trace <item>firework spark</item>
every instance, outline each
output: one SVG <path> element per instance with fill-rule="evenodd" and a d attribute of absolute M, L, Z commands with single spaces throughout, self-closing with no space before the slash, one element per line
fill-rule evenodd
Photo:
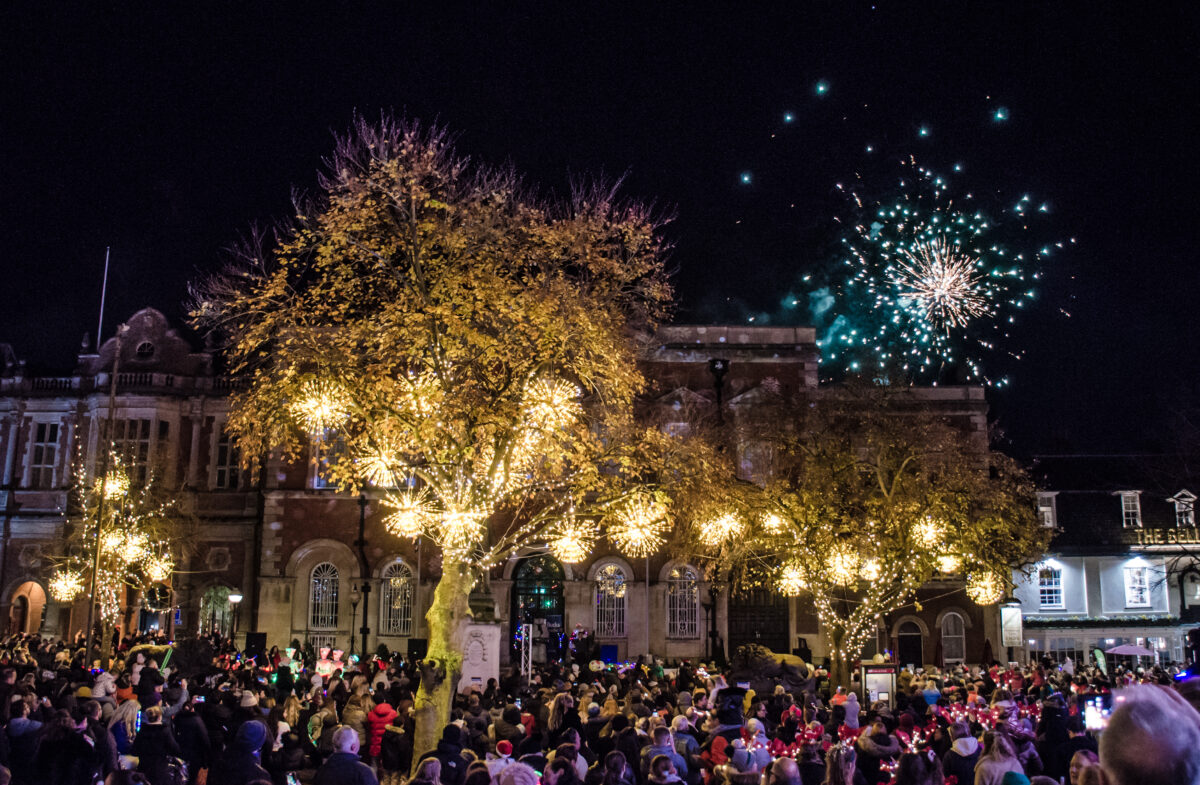
<path fill-rule="evenodd" d="M 942 235 L 930 241 L 918 241 L 910 247 L 901 248 L 901 253 L 907 261 L 898 262 L 889 279 L 897 287 L 901 299 L 907 298 L 914 301 L 916 309 L 923 310 L 930 321 L 948 333 L 952 327 L 966 327 L 971 319 L 989 314 L 988 302 L 981 293 L 982 277 L 977 269 L 978 259 L 962 252 Z"/>

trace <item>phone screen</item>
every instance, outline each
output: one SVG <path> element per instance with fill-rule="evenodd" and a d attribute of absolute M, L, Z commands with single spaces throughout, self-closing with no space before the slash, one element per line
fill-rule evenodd
<path fill-rule="evenodd" d="M 300 785 L 300 782 L 297 776 L 294 772 L 288 772 L 286 781 L 287 785 Z"/>
<path fill-rule="evenodd" d="M 1084 718 L 1085 728 L 1090 731 L 1102 731 L 1107 725 L 1108 719 L 1111 714 L 1111 704 L 1105 706 L 1106 702 L 1103 698 L 1097 697 L 1087 701 L 1084 708 Z"/>
<path fill-rule="evenodd" d="M 195 698 L 195 702 L 199 703 L 203 703 L 206 702 L 206 697 L 202 695 L 197 695 Z"/>

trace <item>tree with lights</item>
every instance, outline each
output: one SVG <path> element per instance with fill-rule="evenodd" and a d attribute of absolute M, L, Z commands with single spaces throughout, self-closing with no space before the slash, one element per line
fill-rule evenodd
<path fill-rule="evenodd" d="M 119 453 L 109 454 L 107 473 L 90 481 L 82 470 L 75 473 L 80 479 L 71 492 L 68 513 L 68 534 L 63 552 L 53 559 L 57 566 L 48 583 L 51 595 L 56 601 L 70 603 L 94 589 L 90 599 L 95 605 L 101 630 L 101 652 L 105 659 L 113 629 L 119 624 L 131 591 L 136 599 L 151 600 L 161 593 L 161 586 L 169 586 L 176 564 L 191 537 L 190 518 L 151 471 L 143 484 L 134 483 Z"/>
<path fill-rule="evenodd" d="M 697 544 L 719 555 L 735 584 L 772 585 L 785 595 L 810 597 L 829 643 L 835 683 L 849 686 L 849 669 L 882 618 L 914 600 L 918 588 L 935 577 L 964 578 L 969 599 L 984 606 L 1000 602 L 1007 592 L 1009 570 L 1045 549 L 1046 533 L 1034 514 L 1034 488 L 1023 471 L 1008 457 L 975 444 L 973 439 L 923 404 L 912 390 L 851 384 L 829 389 L 813 407 L 794 407 L 781 400 L 758 410 L 774 427 L 756 428 L 754 423 L 742 423 L 740 438 L 768 443 L 775 458 L 774 471 L 761 487 L 744 488 L 735 509 L 714 510 L 694 534 Z M 777 428 L 780 421 L 793 423 L 789 429 Z"/>
<path fill-rule="evenodd" d="M 383 487 L 387 529 L 399 537 L 422 537 L 440 550 L 440 573 L 428 613 L 428 656 L 415 704 L 417 753 L 433 749 L 446 722 L 461 666 L 469 593 L 490 568 L 529 545 L 546 544 L 564 561 L 583 561 L 603 531 L 628 555 L 647 556 L 666 540 L 670 491 L 689 484 L 710 464 L 694 458 L 684 443 L 634 421 L 633 402 L 642 385 L 638 338 L 653 329 L 670 305 L 659 220 L 645 207 L 620 201 L 609 186 L 577 187 L 567 201 L 547 199 L 525 188 L 511 171 L 485 168 L 456 155 L 444 130 L 385 118 L 376 125 L 361 121 L 337 145 L 315 200 L 298 203 L 295 221 L 282 229 L 269 253 L 252 248 L 223 273 L 194 286 L 194 322 L 224 337 L 233 371 L 249 381 L 235 396 L 229 422 L 247 457 L 276 450 L 295 458 L 314 448 L 340 488 Z"/>

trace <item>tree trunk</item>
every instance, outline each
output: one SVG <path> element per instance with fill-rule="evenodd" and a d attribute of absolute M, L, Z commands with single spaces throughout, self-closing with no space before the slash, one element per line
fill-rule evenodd
<path fill-rule="evenodd" d="M 425 752 L 434 750 L 445 726 L 449 723 L 453 697 L 460 677 L 466 626 L 472 620 L 468 600 L 475 581 L 467 563 L 446 559 L 443 564 L 442 574 L 436 586 L 432 603 L 426 615 L 428 626 L 428 652 L 423 662 L 419 689 L 414 700 L 415 735 L 414 740 L 414 762 Z"/>
<path fill-rule="evenodd" d="M 835 691 L 837 687 L 844 687 L 848 692 L 851 684 L 850 661 L 842 650 L 846 636 L 845 630 L 835 625 L 830 631 L 830 640 L 832 649 L 830 658 L 831 664 L 830 674 L 831 692 Z"/>

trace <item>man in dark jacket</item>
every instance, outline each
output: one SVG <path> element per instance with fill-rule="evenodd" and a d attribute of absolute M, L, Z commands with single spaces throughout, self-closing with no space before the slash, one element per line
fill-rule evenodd
<path fill-rule="evenodd" d="M 118 759 L 115 740 L 107 725 L 101 721 L 102 709 L 101 705 L 96 700 L 88 700 L 83 704 L 82 709 L 85 723 L 84 732 L 91 740 L 93 747 L 93 754 L 98 764 L 97 769 L 103 779 L 113 771 L 117 769 Z"/>
<path fill-rule="evenodd" d="M 163 722 L 162 709 L 158 706 L 152 706 L 143 712 L 144 719 L 142 728 L 138 731 L 132 746 L 131 754 L 139 760 L 138 770 L 146 775 L 152 785 L 171 785 L 172 758 L 181 758 L 181 751 L 175 739 Z"/>
<path fill-rule="evenodd" d="M 259 780 L 271 781 L 271 776 L 260 764 L 260 751 L 268 738 L 269 732 L 266 725 L 260 721 L 253 720 L 244 723 L 239 727 L 236 735 L 224 754 L 217 756 L 209 774 L 208 781 L 215 784 L 228 785 L 242 785 Z"/>
<path fill-rule="evenodd" d="M 1074 715 L 1067 718 L 1066 723 L 1066 728 L 1069 738 L 1054 748 L 1050 760 L 1046 761 L 1047 767 L 1046 774 L 1056 779 L 1068 776 L 1070 762 L 1075 753 L 1085 749 L 1097 754 L 1098 748 L 1097 741 L 1087 734 L 1082 716 Z"/>
<path fill-rule="evenodd" d="M 952 741 L 951 749 L 943 756 L 943 771 L 946 776 L 954 775 L 959 783 L 973 783 L 975 778 L 975 769 L 981 755 L 981 749 L 978 740 L 971 735 L 970 728 L 966 722 L 960 721 L 950 726 L 949 730 Z"/>
<path fill-rule="evenodd" d="M 442 768 L 441 779 L 442 785 L 463 785 L 469 763 L 462 753 L 463 746 L 461 730 L 454 724 L 444 727 L 441 741 L 438 744 L 436 750 L 423 755 L 421 760 L 431 757 L 437 758 L 441 763 Z"/>
<path fill-rule="evenodd" d="M 211 761 L 211 747 L 209 735 L 203 719 L 196 711 L 194 697 L 189 699 L 174 719 L 174 733 L 182 753 L 181 757 L 187 762 L 189 774 L 193 776 L 201 769 L 210 767 Z"/>
<path fill-rule="evenodd" d="M 359 740 L 357 732 L 349 726 L 342 725 L 337 728 L 333 736 L 334 753 L 328 759 L 317 771 L 312 785 L 378 785 L 378 779 L 370 767 L 360 761 L 358 756 Z M 442 781 L 448 785 L 448 781 Z"/>

